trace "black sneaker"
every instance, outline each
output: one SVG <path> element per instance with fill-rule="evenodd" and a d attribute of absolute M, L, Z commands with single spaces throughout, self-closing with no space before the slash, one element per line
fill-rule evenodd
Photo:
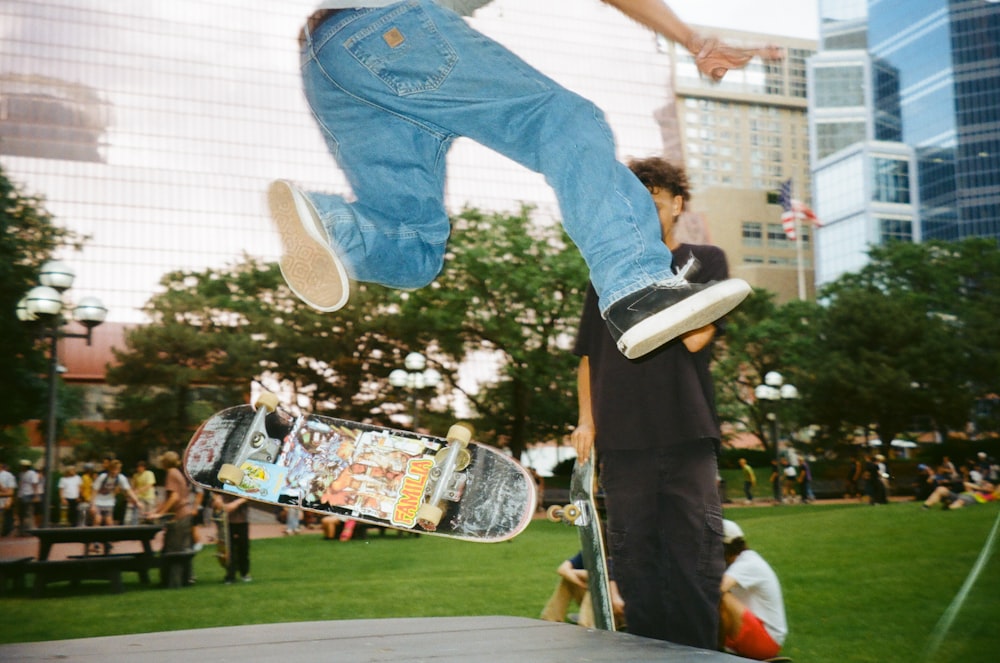
<path fill-rule="evenodd" d="M 750 286 L 742 279 L 731 279 L 705 284 L 691 283 L 680 277 L 649 286 L 625 297 L 612 305 L 604 317 L 620 351 L 628 358 L 635 360 L 687 332 L 698 329 L 717 320 L 737 307 L 751 292 Z"/>
<path fill-rule="evenodd" d="M 322 312 L 336 311 L 347 303 L 350 287 L 346 270 L 342 262 L 330 245 L 329 239 L 315 209 L 304 193 L 287 181 L 279 180 L 272 183 L 268 192 L 268 202 L 272 218 L 280 235 L 283 251 L 280 263 L 281 272 L 287 284 L 294 294 L 311 307 Z"/>

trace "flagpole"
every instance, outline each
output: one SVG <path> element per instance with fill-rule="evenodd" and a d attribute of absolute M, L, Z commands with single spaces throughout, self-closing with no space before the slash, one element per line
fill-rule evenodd
<path fill-rule="evenodd" d="M 800 301 L 806 301 L 805 275 L 804 268 L 801 223 L 800 225 L 801 214 L 794 203 L 792 204 L 795 232 L 797 273 L 798 295 Z M 793 201 L 795 200 L 794 191 L 794 179 L 792 183 L 791 197 Z"/>
<path fill-rule="evenodd" d="M 797 276 L 798 282 L 798 295 L 800 300 L 805 301 L 806 295 L 805 274 L 803 260 L 803 249 L 801 227 L 799 214 L 796 212 L 794 218 L 795 225 L 796 243 Z"/>

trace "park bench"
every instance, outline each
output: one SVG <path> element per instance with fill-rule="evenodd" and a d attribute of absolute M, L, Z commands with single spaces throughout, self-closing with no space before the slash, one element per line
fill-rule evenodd
<path fill-rule="evenodd" d="M 34 560 L 27 563 L 26 571 L 34 576 L 33 585 L 34 596 L 40 597 L 48 585 L 55 582 L 68 581 L 76 588 L 82 580 L 103 580 L 109 582 L 114 593 L 121 593 L 124 589 L 121 576 L 123 571 L 140 571 L 145 562 L 137 563 L 138 555 L 105 555 L 81 556 L 58 560 Z"/>
<path fill-rule="evenodd" d="M 5 594 L 9 581 L 12 591 L 17 591 L 25 588 L 24 580 L 27 564 L 34 558 L 30 557 L 21 557 L 23 558 L 6 559 L 0 560 L 0 595 Z"/>

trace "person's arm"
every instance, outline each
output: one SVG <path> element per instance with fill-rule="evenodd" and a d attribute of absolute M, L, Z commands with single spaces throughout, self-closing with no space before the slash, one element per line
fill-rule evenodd
<path fill-rule="evenodd" d="M 713 323 L 687 333 L 682 336 L 682 341 L 688 351 L 692 353 L 698 352 L 707 347 L 714 337 L 716 332 L 716 327 Z"/>
<path fill-rule="evenodd" d="M 231 513 L 243 505 L 247 503 L 247 499 L 243 497 L 240 497 L 236 499 L 225 503 L 222 508 L 228 513 Z"/>
<path fill-rule="evenodd" d="M 721 592 L 725 593 L 729 591 L 734 587 L 738 585 L 738 583 L 735 578 L 727 574 L 724 574 L 722 579 L 721 588 Z"/>
<path fill-rule="evenodd" d="M 557 569 L 557 574 L 569 582 L 584 589 L 588 589 L 588 575 L 586 570 L 574 568 L 569 560 L 565 560 Z"/>
<path fill-rule="evenodd" d="M 774 46 L 755 48 L 740 48 L 727 45 L 714 38 L 705 38 L 694 31 L 683 21 L 661 0 L 602 0 L 629 17 L 659 34 L 685 47 L 695 58 L 696 65 L 701 73 L 717 81 L 722 79 L 729 69 L 743 68 L 755 55 L 759 55 L 764 59 L 773 60 L 782 58 L 782 50 Z"/>
<path fill-rule="evenodd" d="M 169 513 L 177 502 L 178 500 L 178 495 L 176 491 L 171 490 L 167 490 L 164 500 L 161 504 L 148 514 L 151 519 Z"/>
<path fill-rule="evenodd" d="M 572 443 L 576 450 L 579 462 L 585 462 L 590 456 L 594 443 L 596 432 L 593 416 L 590 388 L 590 378 L 589 359 L 586 355 L 581 358 L 577 373 L 578 417 L 578 423 L 571 436 Z"/>

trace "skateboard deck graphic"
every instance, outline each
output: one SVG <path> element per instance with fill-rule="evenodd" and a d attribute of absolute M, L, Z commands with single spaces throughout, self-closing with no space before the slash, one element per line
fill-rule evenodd
<path fill-rule="evenodd" d="M 551 520 L 565 522 L 578 527 L 584 565 L 588 573 L 588 585 L 593 606 L 595 628 L 611 631 L 616 631 L 610 591 L 610 583 L 604 538 L 595 497 L 596 478 L 595 473 L 595 453 L 592 452 L 586 462 L 577 462 L 574 466 L 569 492 L 570 504 L 550 507 L 548 515 Z"/>
<path fill-rule="evenodd" d="M 184 456 L 183 467 L 191 481 L 210 490 L 230 492 L 256 501 L 299 508 L 375 525 L 479 542 L 504 541 L 517 535 L 530 523 L 535 501 L 535 485 L 529 474 L 511 457 L 491 447 L 468 441 L 468 429 L 454 425 L 447 439 L 316 415 L 295 417 L 275 407 L 275 403 L 238 406 L 221 411 L 202 424 L 190 442 Z"/>

